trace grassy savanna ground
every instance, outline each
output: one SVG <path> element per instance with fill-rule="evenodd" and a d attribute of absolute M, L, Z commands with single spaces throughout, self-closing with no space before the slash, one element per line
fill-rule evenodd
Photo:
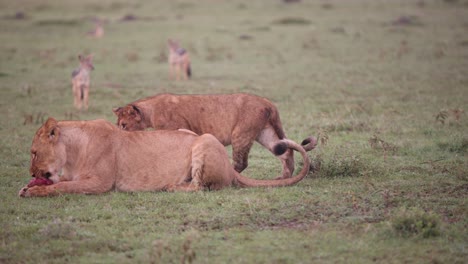
<path fill-rule="evenodd" d="M 0 178 L 0 263 L 176 263 L 180 262 L 209 263 L 403 263 L 463 263 L 467 260 L 468 125 L 468 1 L 398 1 L 351 0 L 347 1 L 304 1 L 294 4 L 272 1 L 86 1 L 0 1 Z M 103 118 L 115 122 L 111 108 L 160 92 L 195 94 L 247 92 L 267 97 L 277 105 L 288 137 L 298 141 L 310 134 L 320 135 L 319 147 L 310 154 L 318 171 L 295 186 L 275 189 L 230 189 L 214 192 L 186 193 L 109 193 L 94 196 L 72 195 L 38 199 L 19 199 L 17 193 L 29 180 L 29 149 L 34 133 L 47 117 L 85 120 Z M 78 53 L 92 53 L 95 59 L 89 111 L 80 113 L 73 109 L 70 74 L 78 64 Z M 180 40 L 192 57 L 194 78 L 187 82 L 168 81 L 166 40 L 171 37 Z M 256 178 L 272 178 L 280 172 L 280 162 L 257 144 L 251 152 L 249 167 L 244 174 Z M 85 36 L 95 17 L 106 20 L 104 38 L 96 40 Z M 125 15 L 134 15 L 136 20 L 120 21 Z M 16 12 L 23 12 L 25 19 L 15 19 Z"/>

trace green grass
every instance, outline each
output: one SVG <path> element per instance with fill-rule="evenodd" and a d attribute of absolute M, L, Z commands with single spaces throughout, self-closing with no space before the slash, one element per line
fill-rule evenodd
<path fill-rule="evenodd" d="M 337 1 L 302 1 L 293 5 L 275 1 L 41 1 L 0 1 L 0 180 L 0 263 L 371 263 L 465 263 L 467 258 L 468 130 L 468 2 L 464 0 L 386 1 L 359 0 Z M 38 199 L 19 199 L 17 193 L 28 182 L 29 150 L 33 135 L 47 117 L 86 120 L 100 118 L 115 121 L 111 108 L 160 92 L 195 94 L 247 92 L 267 97 L 277 105 L 288 137 L 299 142 L 309 134 L 320 135 L 318 148 L 310 154 L 317 171 L 295 186 L 275 189 L 230 189 L 214 192 L 192 193 L 109 193 L 94 196 L 72 195 Z M 89 111 L 80 113 L 73 109 L 70 77 L 79 53 L 95 55 Z M 169 82 L 166 41 L 169 37 L 178 39 L 191 54 L 194 78 L 187 82 Z M 272 178 L 280 173 L 280 162 L 256 143 L 252 151 L 245 175 L 256 178 Z M 105 19 L 105 36 L 97 41 L 84 36 L 93 26 L 92 17 Z M 135 21 L 120 22 L 125 15 L 135 15 Z"/>

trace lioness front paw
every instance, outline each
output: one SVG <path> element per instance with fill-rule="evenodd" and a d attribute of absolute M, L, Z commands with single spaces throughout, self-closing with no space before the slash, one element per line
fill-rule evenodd
<path fill-rule="evenodd" d="M 51 195 L 50 191 L 47 188 L 47 186 L 34 186 L 32 187 L 25 187 L 20 190 L 19 195 L 21 197 L 40 197 L 47 196 Z"/>
<path fill-rule="evenodd" d="M 23 187 L 19 192 L 18 194 L 19 196 L 24 198 L 25 197 L 30 197 L 30 195 L 28 191 L 29 188 L 27 187 Z"/>

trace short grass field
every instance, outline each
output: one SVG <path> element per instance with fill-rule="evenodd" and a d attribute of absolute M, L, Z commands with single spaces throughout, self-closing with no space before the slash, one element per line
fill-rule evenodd
<path fill-rule="evenodd" d="M 195 0 L 157 1 L 102 0 L 98 1 L 0 0 L 0 263 L 466 263 L 468 256 L 468 0 L 305 0 L 289 3 L 280 0 L 236 1 Z M 227 189 L 221 191 L 188 193 L 147 192 L 143 193 L 120 193 L 114 191 L 100 195 L 63 195 L 55 197 L 24 199 L 18 197 L 18 191 L 29 182 L 29 149 L 35 132 L 47 118 L 85 120 L 102 118 L 116 122 L 112 108 L 161 92 L 184 94 L 201 94 L 245 92 L 267 97 L 277 106 L 288 138 L 299 141 L 311 134 L 319 138 L 319 146 L 309 154 L 316 170 L 295 186 L 279 188 Z M 89 111 L 74 110 L 70 74 L 78 65 L 78 54 L 93 54 L 95 69 L 92 73 Z M 168 79 L 167 38 L 177 39 L 188 50 L 192 60 L 193 78 L 188 81 L 172 81 Z M 242 174 L 259 179 L 272 179 L 281 171 L 280 161 L 256 143 L 250 154 L 249 167 Z M 104 21 L 105 35 L 99 39 L 87 36 L 96 18 Z M 303 164 L 296 157 L 298 169 Z"/>

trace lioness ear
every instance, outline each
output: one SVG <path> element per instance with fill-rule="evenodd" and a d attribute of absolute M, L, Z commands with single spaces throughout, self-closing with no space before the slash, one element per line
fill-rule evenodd
<path fill-rule="evenodd" d="M 48 128 L 49 127 L 57 126 L 57 120 L 51 117 L 50 116 L 44 124 L 44 126 Z"/>
<path fill-rule="evenodd" d="M 53 129 L 49 131 L 49 139 L 52 141 L 56 141 L 56 138 L 57 140 L 59 134 L 59 130 L 58 127 L 57 127 L 53 128 Z"/>
<path fill-rule="evenodd" d="M 142 119 L 142 115 L 140 110 L 137 106 L 133 105 L 132 106 L 132 107 L 135 113 L 135 120 L 137 121 L 141 121 Z"/>
<path fill-rule="evenodd" d="M 46 130 L 47 136 L 50 140 L 55 142 L 58 138 L 60 130 L 59 131 L 58 122 L 53 118 L 48 118 L 44 126 Z"/>
<path fill-rule="evenodd" d="M 115 107 L 117 108 L 113 108 L 112 110 L 114 113 L 114 114 L 118 116 L 121 111 L 122 111 L 122 107 Z"/>

